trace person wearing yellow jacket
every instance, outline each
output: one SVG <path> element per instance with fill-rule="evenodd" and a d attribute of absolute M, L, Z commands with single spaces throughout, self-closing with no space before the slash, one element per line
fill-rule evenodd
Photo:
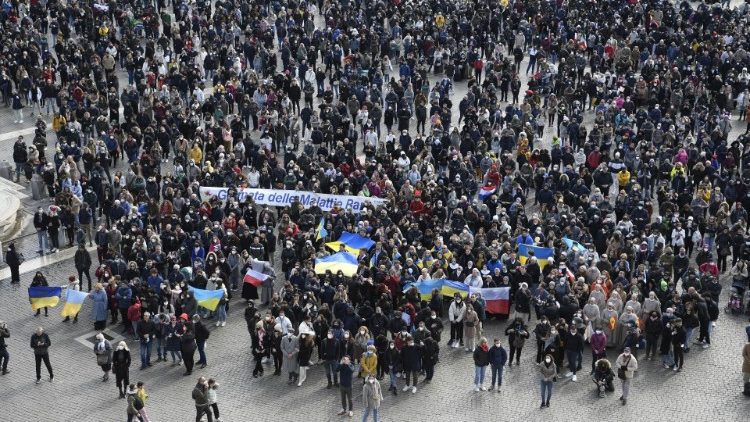
<path fill-rule="evenodd" d="M 363 353 L 360 359 L 361 369 L 360 376 L 366 379 L 369 374 L 374 377 L 376 376 L 378 357 L 376 351 L 376 347 L 373 345 L 368 345 L 366 352 Z"/>
<path fill-rule="evenodd" d="M 198 142 L 194 143 L 189 153 L 189 158 L 199 165 L 202 162 L 203 154 L 202 150 Z"/>
<path fill-rule="evenodd" d="M 55 113 L 52 122 L 52 127 L 54 132 L 57 133 L 67 124 L 67 121 L 65 117 L 59 113 Z"/>
<path fill-rule="evenodd" d="M 622 168 L 617 174 L 617 179 L 619 187 L 620 188 L 624 188 L 628 186 L 630 182 L 631 176 L 631 174 L 627 168 L 627 167 Z"/>

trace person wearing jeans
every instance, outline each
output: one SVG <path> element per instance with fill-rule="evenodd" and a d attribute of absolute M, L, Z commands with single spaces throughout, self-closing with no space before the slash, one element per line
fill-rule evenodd
<path fill-rule="evenodd" d="M 486 368 L 489 364 L 489 347 L 486 338 L 482 337 L 479 342 L 479 346 L 475 348 L 473 356 L 475 367 L 474 384 L 475 386 L 474 390 L 475 392 L 488 390 L 483 386 Z"/>
<path fill-rule="evenodd" d="M 369 375 L 365 381 L 362 392 L 364 412 L 362 422 L 367 422 L 370 413 L 372 412 L 374 422 L 378 422 L 379 420 L 378 409 L 383 398 L 379 383 L 378 383 L 374 375 Z"/>
<path fill-rule="evenodd" d="M 494 338 L 494 345 L 489 350 L 489 360 L 492 372 L 492 379 L 491 388 L 495 388 L 495 390 L 499 392 L 502 384 L 503 368 L 508 359 L 507 353 L 504 347 L 502 346 L 499 338 Z"/>
<path fill-rule="evenodd" d="M 33 222 L 34 226 L 37 231 L 38 241 L 39 248 L 37 252 L 43 256 L 48 247 L 48 241 L 47 232 L 50 222 L 50 218 L 48 214 L 44 211 L 42 207 L 38 207 L 38 209 L 34 216 Z"/>
<path fill-rule="evenodd" d="M 341 360 L 336 370 L 339 375 L 340 381 L 340 390 L 342 409 L 337 415 L 343 415 L 347 414 L 351 417 L 353 414 L 352 391 L 352 380 L 354 372 L 354 365 L 352 364 L 349 356 L 344 356 Z"/>
<path fill-rule="evenodd" d="M 552 393 L 553 383 L 556 379 L 557 373 L 557 367 L 551 355 L 546 354 L 543 361 L 539 366 L 540 376 L 540 383 L 542 402 L 540 408 L 549 407 L 549 404 Z"/>
<path fill-rule="evenodd" d="M 196 345 L 199 355 L 199 359 L 197 363 L 201 368 L 205 368 L 207 364 L 207 358 L 205 352 L 205 348 L 206 342 L 210 335 L 210 333 L 203 323 L 201 321 L 200 316 L 196 314 L 192 318 L 195 336 Z"/>
<path fill-rule="evenodd" d="M 576 383 L 577 377 L 576 373 L 579 363 L 579 358 L 582 352 L 584 343 L 583 337 L 578 332 L 575 325 L 571 325 L 570 329 L 565 338 L 565 351 L 568 361 L 568 367 L 569 371 L 566 375 L 566 377 L 572 376 L 571 380 Z"/>
<path fill-rule="evenodd" d="M 154 337 L 155 329 L 155 324 L 150 318 L 150 312 L 145 312 L 141 320 L 133 323 L 135 324 L 134 331 L 136 333 L 136 337 L 139 339 L 140 349 L 141 370 L 151 366 L 150 360 L 151 354 L 152 341 Z"/>
<path fill-rule="evenodd" d="M 622 405 L 626 405 L 628 399 L 631 381 L 634 375 L 634 373 L 638 368 L 638 363 L 635 357 L 631 355 L 630 347 L 626 347 L 621 355 L 619 355 L 615 363 L 615 367 L 618 371 L 618 377 L 620 378 L 622 387 L 622 395 L 620 398 Z"/>

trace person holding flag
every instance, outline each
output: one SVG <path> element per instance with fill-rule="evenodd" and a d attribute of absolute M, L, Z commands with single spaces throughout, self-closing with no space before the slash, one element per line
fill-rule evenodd
<path fill-rule="evenodd" d="M 48 317 L 48 307 L 52 306 L 53 307 L 59 303 L 59 298 L 61 295 L 61 288 L 50 288 L 46 278 L 42 273 L 38 271 L 33 278 L 29 292 L 29 296 L 32 307 L 36 312 L 35 316 L 39 316 L 42 308 L 44 308 L 45 313 L 45 317 Z"/>
<path fill-rule="evenodd" d="M 85 293 L 81 294 L 80 289 L 80 283 L 74 274 L 68 277 L 68 283 L 61 287 L 66 290 L 66 303 L 61 313 L 65 318 L 62 322 L 69 322 L 72 315 L 74 317 L 73 322 L 78 323 L 78 315 L 83 302 L 87 296 Z"/>

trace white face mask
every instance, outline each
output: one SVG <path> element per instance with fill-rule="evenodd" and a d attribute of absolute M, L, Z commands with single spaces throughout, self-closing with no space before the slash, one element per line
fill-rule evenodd
<path fill-rule="evenodd" d="M 551 358 L 545 358 L 545 362 L 549 364 L 550 362 L 551 364 Z"/>
<path fill-rule="evenodd" d="M 388 347 L 390 347 L 390 349 L 394 349 L 395 347 L 396 346 L 392 344 Z"/>
<path fill-rule="evenodd" d="M 329 334 L 327 335 L 328 339 L 332 339 L 334 337 L 333 334 Z"/>
<path fill-rule="evenodd" d="M 372 384 L 376 381 L 375 380 L 371 378 L 370 380 L 369 378 L 369 383 Z"/>
<path fill-rule="evenodd" d="M 495 345 L 496 347 L 500 347 L 500 342 L 496 342 Z"/>

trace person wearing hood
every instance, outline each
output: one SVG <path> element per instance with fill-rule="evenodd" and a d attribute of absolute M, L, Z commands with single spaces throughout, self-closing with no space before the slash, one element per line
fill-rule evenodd
<path fill-rule="evenodd" d="M 449 347 L 457 348 L 463 346 L 464 333 L 463 332 L 464 323 L 463 321 L 465 317 L 467 308 L 460 295 L 457 292 L 454 296 L 454 301 L 452 301 L 449 307 L 449 320 L 451 324 L 451 337 L 448 343 Z"/>
<path fill-rule="evenodd" d="M 597 387 L 598 393 L 600 398 L 605 397 L 605 392 L 614 392 L 614 387 L 613 383 L 614 377 L 614 373 L 612 369 L 611 364 L 606 358 L 602 358 L 595 361 L 592 365 L 594 369 L 592 372 L 592 378 Z"/>
<path fill-rule="evenodd" d="M 109 380 L 109 373 L 112 367 L 112 356 L 113 352 L 111 343 L 106 339 L 102 333 L 98 333 L 96 336 L 96 343 L 94 346 L 94 352 L 97 359 L 97 363 L 105 373 L 102 377 L 102 381 L 105 382 Z"/>
<path fill-rule="evenodd" d="M 557 366 L 554 361 L 552 355 L 546 354 L 541 364 L 538 366 L 539 370 L 542 402 L 539 408 L 549 407 L 549 403 L 552 395 L 553 386 L 553 382 L 557 380 Z"/>
<path fill-rule="evenodd" d="M 370 414 L 372 413 L 374 422 L 378 422 L 379 418 L 378 411 L 380 407 L 380 404 L 383 398 L 379 382 L 378 383 L 374 375 L 370 375 L 365 381 L 362 392 L 364 413 L 361 421 L 366 422 Z M 349 414 L 351 417 L 352 413 L 350 410 Z"/>

